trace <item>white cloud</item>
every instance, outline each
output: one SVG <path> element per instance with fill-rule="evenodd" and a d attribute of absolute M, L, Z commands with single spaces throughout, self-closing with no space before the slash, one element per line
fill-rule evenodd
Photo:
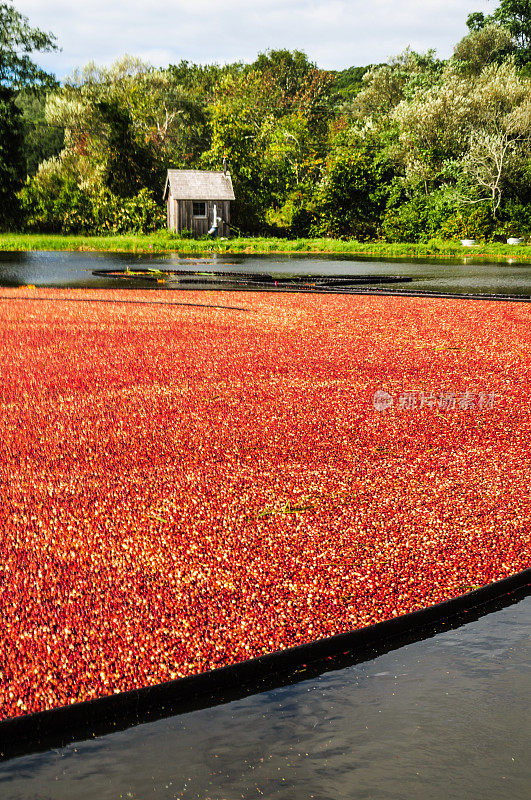
<path fill-rule="evenodd" d="M 455 43 L 466 33 L 466 16 L 473 11 L 492 12 L 494 5 L 485 0 L 371 0 L 262 0 L 258 2 L 251 0 L 161 0 L 86 0 L 78 5 L 69 0 L 15 0 L 15 7 L 30 18 L 32 25 L 54 32 L 62 49 L 60 53 L 38 56 L 38 61 L 61 77 L 91 60 L 107 65 L 125 53 L 141 56 L 157 65 L 176 63 L 182 59 L 203 63 L 253 60 L 258 52 L 271 48 L 303 49 L 321 67 L 335 69 L 384 61 L 400 52 L 408 45 L 419 51 L 434 47 L 443 58 L 449 56 Z"/>

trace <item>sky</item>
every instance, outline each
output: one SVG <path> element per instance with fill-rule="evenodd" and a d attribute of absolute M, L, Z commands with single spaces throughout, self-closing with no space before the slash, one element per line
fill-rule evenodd
<path fill-rule="evenodd" d="M 491 13 L 498 4 L 495 0 L 260 0 L 92 0 L 14 0 L 14 7 L 29 18 L 31 24 L 56 35 L 61 52 L 47 55 L 36 54 L 34 60 L 61 79 L 93 60 L 99 65 L 108 65 L 126 53 L 140 57 L 156 66 L 178 63 L 182 59 L 197 63 L 227 63 L 237 61 L 252 62 L 258 53 L 270 49 L 286 48 L 303 50 L 320 68 L 337 69 L 383 62 L 403 51 L 408 45 L 420 53 L 434 47 L 441 58 L 449 57 L 455 44 L 467 33 L 466 20 L 469 13 L 476 11 Z"/>

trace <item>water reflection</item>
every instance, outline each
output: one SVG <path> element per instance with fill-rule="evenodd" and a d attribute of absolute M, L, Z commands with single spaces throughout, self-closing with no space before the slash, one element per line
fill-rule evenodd
<path fill-rule="evenodd" d="M 169 289 L 210 288 L 199 279 L 197 283 L 181 285 L 170 278 L 163 283 L 154 283 L 152 279 L 103 277 L 92 273 L 104 270 L 119 270 L 127 267 L 148 269 L 245 273 L 265 273 L 278 276 L 320 275 L 325 276 L 379 276 L 382 281 L 377 287 L 371 287 L 370 291 L 397 289 L 392 282 L 386 283 L 384 278 L 398 275 L 410 279 L 406 290 L 448 293 L 499 294 L 513 296 L 531 296 L 531 265 L 523 263 L 483 263 L 467 258 L 459 262 L 441 259 L 394 260 L 327 255 L 253 256 L 223 256 L 179 258 L 176 254 L 160 255 L 139 255 L 127 253 L 40 252 L 0 253 L 0 284 L 4 286 L 18 286 L 25 285 L 88 288 L 156 288 Z"/>

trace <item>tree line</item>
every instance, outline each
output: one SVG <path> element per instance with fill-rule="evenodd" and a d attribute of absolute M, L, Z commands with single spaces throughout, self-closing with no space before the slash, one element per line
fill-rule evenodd
<path fill-rule="evenodd" d="M 91 63 L 61 83 L 35 65 L 29 54 L 56 49 L 55 37 L 32 27 L 9 0 L 0 4 L 0 225 L 16 229 L 58 233 L 151 231 L 166 225 L 161 193 L 167 169 L 219 169 L 225 157 L 230 165 L 236 196 L 232 221 L 237 232 L 295 236 L 334 236 L 361 240 L 420 241 L 432 238 L 495 238 L 531 234 L 531 0 L 503 0 L 490 17 L 476 12 L 467 17 L 468 33 L 455 47 L 452 57 L 441 61 L 434 50 L 419 54 L 408 48 L 387 63 L 334 71 L 320 69 L 302 51 L 272 50 L 260 54 L 252 64 L 198 65 L 185 61 L 161 69 L 128 55 L 107 68 Z"/>

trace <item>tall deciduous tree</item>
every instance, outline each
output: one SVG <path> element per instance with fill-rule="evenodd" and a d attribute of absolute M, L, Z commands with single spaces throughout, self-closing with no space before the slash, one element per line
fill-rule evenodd
<path fill-rule="evenodd" d="M 131 115 L 115 101 L 99 101 L 97 107 L 107 132 L 107 145 L 108 153 L 104 177 L 107 187 L 115 194 L 122 197 L 132 196 L 143 188 L 159 189 L 162 182 L 162 176 L 157 173 L 155 160 L 149 146 L 135 140 Z"/>
<path fill-rule="evenodd" d="M 515 40 L 520 57 L 528 61 L 531 59 L 531 0 L 501 0 L 500 7 L 494 12 L 494 18 L 501 24 L 506 27 L 513 36 Z"/>
<path fill-rule="evenodd" d="M 463 202 L 475 203 L 490 200 L 494 217 L 508 188 L 515 183 L 531 157 L 531 81 L 519 75 L 513 61 L 509 60 L 501 64 L 490 64 L 477 76 L 464 76 L 449 63 L 441 86 L 418 92 L 409 100 L 403 100 L 396 108 L 392 116 L 398 125 L 401 149 L 398 154 L 402 161 L 405 175 L 412 184 L 422 184 L 426 194 L 438 189 L 448 181 L 450 164 L 459 164 L 458 171 L 468 177 L 470 193 L 462 198 Z"/>
<path fill-rule="evenodd" d="M 513 38 L 516 60 L 521 66 L 531 63 L 531 0 L 501 0 L 499 7 L 490 15 L 486 16 L 481 12 L 474 12 L 468 16 L 467 25 L 471 31 L 477 31 L 493 23 L 500 25 L 507 29 Z"/>
<path fill-rule="evenodd" d="M 52 82 L 53 78 L 32 61 L 30 54 L 34 51 L 48 51 L 56 49 L 55 37 L 30 26 L 28 19 L 17 11 L 11 3 L 1 2 L 0 8 L 0 224 L 12 224 L 16 218 L 16 206 L 15 193 L 20 186 L 24 177 L 24 161 L 22 150 L 23 145 L 21 114 L 15 103 L 16 90 L 31 86 L 43 86 Z"/>
<path fill-rule="evenodd" d="M 53 34 L 44 32 L 29 25 L 28 19 L 15 9 L 12 4 L 3 2 L 0 6 L 0 84 L 15 89 L 21 88 L 29 85 L 47 85 L 54 80 L 52 76 L 44 71 L 32 61 L 29 54 L 35 51 L 46 52 L 57 49 L 56 40 Z"/>
<path fill-rule="evenodd" d="M 350 110 L 354 116 L 363 119 L 371 116 L 376 120 L 382 120 L 390 113 L 406 95 L 410 95 L 416 88 L 426 88 L 438 82 L 443 68 L 443 63 L 438 60 L 434 50 L 429 50 L 423 54 L 417 53 L 408 47 L 396 57 L 389 59 L 388 63 L 375 66 L 366 71 L 362 79 L 363 87 L 353 100 Z"/>
<path fill-rule="evenodd" d="M 314 223 L 311 230 L 314 234 L 357 238 L 362 241 L 376 236 L 381 215 L 387 202 L 392 175 L 392 169 L 381 141 L 370 131 L 353 127 L 337 134 L 332 140 L 329 154 L 323 168 L 322 178 L 313 198 Z"/>
<path fill-rule="evenodd" d="M 22 154 L 22 145 L 23 141 L 21 115 L 20 111 L 13 102 L 13 91 L 0 85 L 0 227 L 13 223 L 16 217 L 15 194 L 20 187 L 24 166 L 24 162 Z"/>

